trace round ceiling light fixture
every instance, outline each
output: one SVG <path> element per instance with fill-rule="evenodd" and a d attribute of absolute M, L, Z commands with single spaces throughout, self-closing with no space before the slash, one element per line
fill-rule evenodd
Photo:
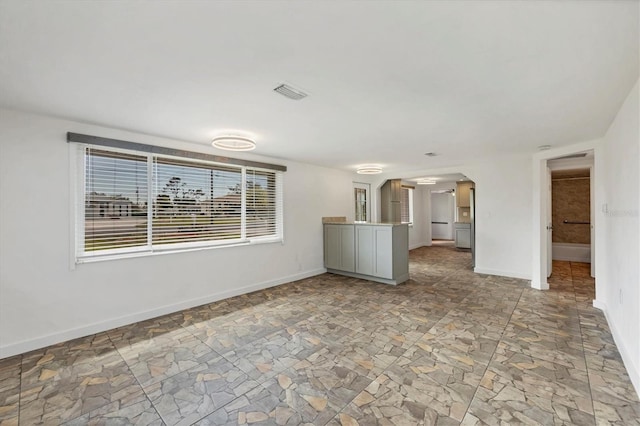
<path fill-rule="evenodd" d="M 366 165 L 358 167 L 357 172 L 359 174 L 378 174 L 382 173 L 382 169 L 380 166 L 374 165 Z"/>
<path fill-rule="evenodd" d="M 256 143 L 252 139 L 241 136 L 228 135 L 216 137 L 212 141 L 212 146 L 219 149 L 231 151 L 250 151 L 256 149 Z"/>

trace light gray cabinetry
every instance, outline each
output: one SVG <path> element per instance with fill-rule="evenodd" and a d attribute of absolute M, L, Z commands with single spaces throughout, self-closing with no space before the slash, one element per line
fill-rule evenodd
<path fill-rule="evenodd" d="M 408 226 L 399 224 L 346 224 L 342 225 L 334 224 L 325 224 L 325 266 L 329 272 L 352 276 L 390 284 L 398 284 L 408 279 Z M 345 253 L 350 253 L 348 241 L 350 233 L 335 228 L 351 229 L 355 262 L 354 269 L 350 269 L 349 256 Z"/>
<path fill-rule="evenodd" d="M 455 243 L 456 247 L 461 248 L 471 248 L 471 223 L 455 223 Z"/>
<path fill-rule="evenodd" d="M 326 224 L 324 228 L 325 254 L 325 266 L 329 269 L 336 269 L 351 272 L 355 272 L 355 253 L 354 230 L 353 226 Z"/>
<path fill-rule="evenodd" d="M 369 249 L 374 247 L 374 229 L 370 226 L 355 225 L 355 229 L 357 253 L 355 273 L 370 275 L 374 275 L 374 250 Z"/>
<path fill-rule="evenodd" d="M 401 198 L 402 194 L 401 179 L 392 179 L 386 181 L 381 188 L 381 220 L 384 222 L 388 222 L 392 223 L 397 222 L 401 222 Z"/>

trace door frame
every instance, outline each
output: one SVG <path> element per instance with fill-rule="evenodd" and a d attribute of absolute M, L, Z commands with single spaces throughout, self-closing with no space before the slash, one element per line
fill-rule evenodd
<path fill-rule="evenodd" d="M 531 287 L 536 289 L 543 290 L 550 289 L 547 280 L 547 266 L 548 256 L 552 256 L 547 247 L 549 234 L 546 228 L 547 224 L 547 212 L 548 196 L 546 168 L 548 160 L 564 156 L 590 151 L 594 152 L 593 167 L 591 171 L 592 181 L 591 189 L 593 194 L 591 201 L 592 211 L 591 220 L 593 238 L 591 243 L 593 272 L 597 273 L 598 253 L 602 253 L 600 242 L 597 219 L 595 212 L 595 206 L 602 204 L 603 194 L 595 189 L 599 181 L 598 172 L 602 141 L 598 139 L 564 147 L 537 152 L 533 157 L 533 207 L 532 264 Z M 596 294 L 597 292 L 597 275 L 596 277 Z"/>
<path fill-rule="evenodd" d="M 571 159 L 559 161 L 552 166 L 547 165 L 550 173 L 549 178 L 551 180 L 551 174 L 553 171 L 578 169 L 582 170 L 589 169 L 590 211 L 590 237 L 591 247 L 590 251 L 591 261 L 591 270 L 590 275 L 594 278 L 595 264 L 595 253 L 596 251 L 594 241 L 594 218 L 595 214 L 594 183 L 594 163 L 593 159 Z M 552 184 L 550 180 L 549 192 L 549 202 L 551 202 L 552 196 Z M 548 257 L 548 264 L 551 265 L 553 252 Z M 551 219 L 551 206 L 549 203 L 549 222 Z M 549 240 L 548 248 L 552 249 L 552 242 Z M 548 276 L 551 276 L 551 266 L 549 266 L 549 271 Z M 548 224 L 552 226 L 551 222 Z M 550 159 L 546 162 L 549 163 Z"/>
<path fill-rule="evenodd" d="M 366 214 L 367 222 L 373 222 L 371 214 L 372 212 L 371 206 L 372 202 L 371 193 L 371 184 L 362 182 L 353 181 L 352 190 L 352 203 L 354 210 L 354 222 L 356 219 L 356 202 L 355 189 L 365 189 L 366 207 Z"/>

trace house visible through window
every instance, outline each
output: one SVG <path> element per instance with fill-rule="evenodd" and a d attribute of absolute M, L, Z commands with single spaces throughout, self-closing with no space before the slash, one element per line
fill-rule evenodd
<path fill-rule="evenodd" d="M 400 202 L 401 210 L 401 223 L 413 223 L 413 193 L 414 189 L 406 186 L 402 186 L 401 191 L 401 204 Z"/>
<path fill-rule="evenodd" d="M 83 181 L 79 216 L 82 220 L 78 223 L 77 258 L 155 251 L 166 249 L 176 250 L 234 242 L 249 242 L 282 238 L 281 173 L 276 171 L 149 154 L 82 146 Z"/>

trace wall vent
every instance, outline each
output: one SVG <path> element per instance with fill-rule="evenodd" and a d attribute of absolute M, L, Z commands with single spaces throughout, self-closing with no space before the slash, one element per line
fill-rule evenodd
<path fill-rule="evenodd" d="M 288 98 L 295 100 L 299 100 L 309 95 L 299 90 L 285 84 L 281 84 L 273 90 Z"/>

